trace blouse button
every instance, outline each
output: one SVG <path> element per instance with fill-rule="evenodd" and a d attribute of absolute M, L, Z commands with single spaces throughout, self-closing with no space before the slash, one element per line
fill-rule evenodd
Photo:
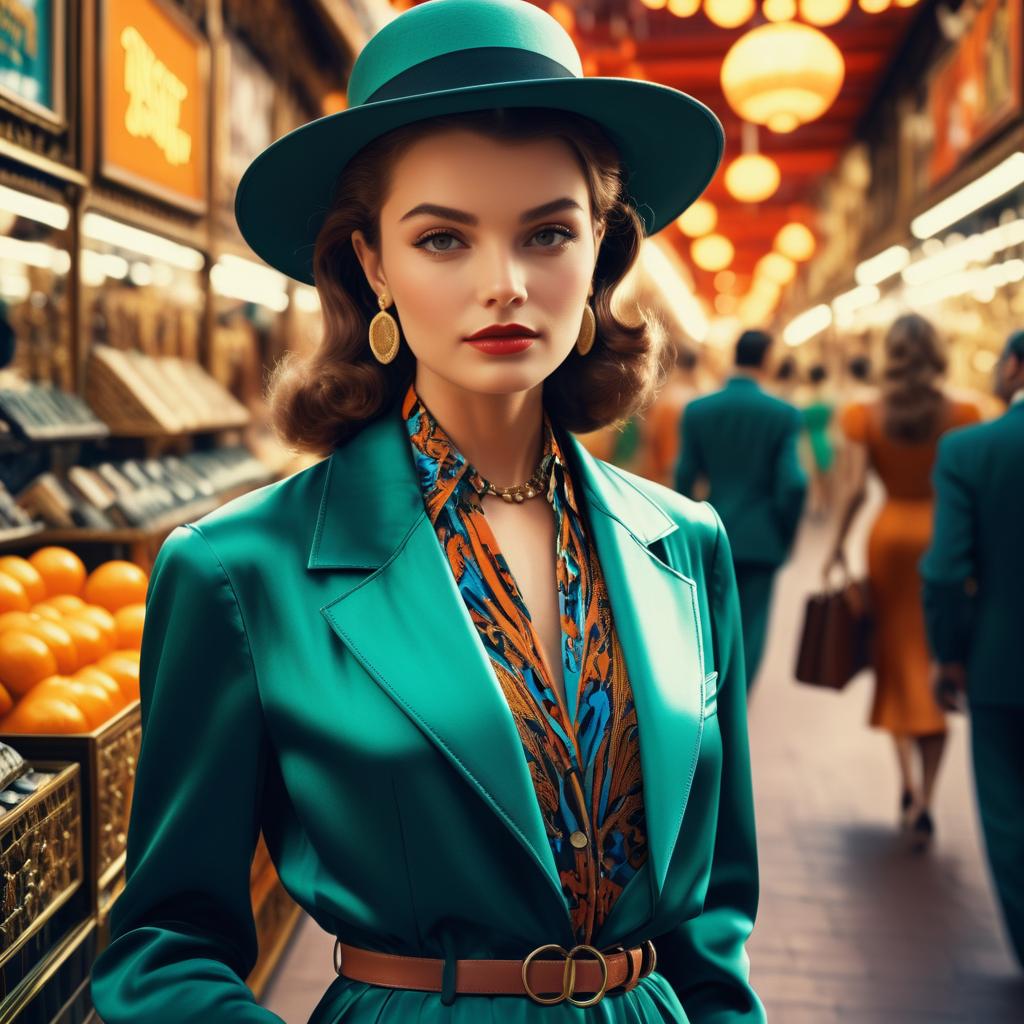
<path fill-rule="evenodd" d="M 573 847 L 577 849 L 583 849 L 587 847 L 589 842 L 587 835 L 579 830 L 572 832 L 570 836 L 570 842 Z"/>

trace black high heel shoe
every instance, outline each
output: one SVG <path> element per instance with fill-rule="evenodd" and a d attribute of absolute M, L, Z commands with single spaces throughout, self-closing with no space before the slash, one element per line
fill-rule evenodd
<path fill-rule="evenodd" d="M 933 819 L 927 809 L 922 809 L 917 816 L 912 825 L 910 831 L 911 850 L 916 853 L 923 853 L 933 844 L 935 829 Z"/>
<path fill-rule="evenodd" d="M 914 805 L 914 796 L 912 790 L 906 789 L 901 793 L 899 818 L 900 830 L 904 832 L 908 831 L 911 827 L 913 823 L 913 817 L 912 813 Z"/>

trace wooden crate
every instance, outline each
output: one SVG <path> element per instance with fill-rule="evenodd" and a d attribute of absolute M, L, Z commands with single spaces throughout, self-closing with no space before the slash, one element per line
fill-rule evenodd
<path fill-rule="evenodd" d="M 85 828 L 85 876 L 89 897 L 89 912 L 103 923 L 114 899 L 123 887 L 128 825 L 141 735 L 140 705 L 137 699 L 99 728 L 89 733 L 61 735 L 0 735 L 0 740 L 9 744 L 33 765 L 39 760 L 74 761 L 80 766 Z"/>
<path fill-rule="evenodd" d="M 95 920 L 90 917 L 66 935 L 7 998 L 0 1002 L 0 1024 L 97 1024 L 99 1019 L 92 1008 L 90 977 L 93 962 L 97 954 L 96 945 L 97 930 Z"/>
<path fill-rule="evenodd" d="M 81 770 L 83 797 L 85 891 L 88 897 L 87 912 L 95 918 L 96 929 L 94 943 L 97 954 L 109 945 L 109 910 L 124 886 L 126 844 L 136 766 L 141 738 L 141 721 L 138 700 L 93 733 L 64 735 L 0 735 L 0 741 L 9 743 L 33 765 L 58 757 L 78 764 Z M 293 933 L 302 912 L 281 885 L 261 835 L 249 879 L 259 947 L 259 958 L 247 981 L 258 997 Z"/>
<path fill-rule="evenodd" d="M 36 770 L 53 773 L 53 777 L 0 820 L 0 876 L 4 880 L 0 918 L 0 1019 L 10 997 L 36 972 L 63 938 L 90 917 L 84 879 L 83 812 L 79 764 L 36 760 Z"/>

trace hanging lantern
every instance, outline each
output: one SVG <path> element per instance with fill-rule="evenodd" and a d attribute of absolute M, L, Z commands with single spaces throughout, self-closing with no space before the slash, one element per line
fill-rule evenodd
<path fill-rule="evenodd" d="M 725 236 L 718 234 L 710 234 L 696 240 L 692 243 L 690 253 L 694 263 L 701 269 L 711 272 L 716 272 L 724 269 L 729 266 L 734 256 L 734 246 Z"/>
<path fill-rule="evenodd" d="M 858 0 L 860 8 L 866 12 L 871 14 L 884 12 L 890 6 L 891 0 Z"/>
<path fill-rule="evenodd" d="M 762 154 L 751 153 L 742 155 L 731 162 L 725 171 L 724 180 L 725 186 L 730 195 L 738 201 L 753 203 L 762 202 L 774 194 L 779 187 L 781 176 L 778 166 L 772 159 Z"/>
<path fill-rule="evenodd" d="M 778 285 L 783 286 L 791 282 L 796 274 L 796 264 L 789 258 L 777 252 L 772 252 L 762 257 L 755 265 L 755 275 L 758 279 L 762 279 Z"/>
<path fill-rule="evenodd" d="M 668 9 L 670 13 L 677 17 L 684 18 L 689 17 L 695 14 L 700 10 L 701 4 L 701 0 L 668 0 Z"/>
<path fill-rule="evenodd" d="M 801 18 L 808 23 L 821 27 L 833 25 L 842 19 L 848 12 L 851 6 L 851 0 L 800 0 L 799 7 Z"/>
<path fill-rule="evenodd" d="M 737 280 L 737 276 L 732 270 L 724 270 L 715 275 L 714 282 L 714 286 L 718 292 L 730 292 L 735 288 Z"/>
<path fill-rule="evenodd" d="M 800 222 L 792 222 L 780 229 L 775 238 L 774 247 L 778 252 L 796 262 L 804 262 L 812 257 L 816 248 L 816 241 L 812 231 Z"/>
<path fill-rule="evenodd" d="M 715 229 L 717 222 L 717 208 L 708 200 L 700 199 L 693 203 L 676 221 L 677 225 L 683 233 L 690 237 L 695 238 L 708 234 Z"/>
<path fill-rule="evenodd" d="M 704 0 L 704 12 L 708 19 L 721 28 L 736 28 L 747 22 L 754 14 L 756 10 L 755 0 Z"/>
<path fill-rule="evenodd" d="M 764 305 L 769 309 L 774 308 L 781 296 L 781 286 L 774 282 L 762 277 L 757 277 L 753 283 L 746 297 L 747 299 Z"/>
<path fill-rule="evenodd" d="M 796 17 L 797 11 L 796 0 L 764 0 L 762 11 L 767 21 L 774 22 L 790 21 Z"/>
<path fill-rule="evenodd" d="M 790 132 L 802 124 L 815 120 L 827 111 L 839 93 L 845 73 L 845 65 L 841 52 L 827 36 L 811 26 L 796 22 L 782 22 L 762 25 L 745 34 L 731 48 L 724 59 L 721 70 L 721 84 L 730 106 L 741 117 L 780 133 Z"/>

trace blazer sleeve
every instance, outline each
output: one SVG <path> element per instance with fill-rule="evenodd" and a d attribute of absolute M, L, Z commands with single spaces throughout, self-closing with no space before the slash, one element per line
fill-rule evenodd
<path fill-rule="evenodd" d="M 943 663 L 966 662 L 970 644 L 972 599 L 967 594 L 967 583 L 976 573 L 974 543 L 976 528 L 972 487 L 958 463 L 959 438 L 956 432 L 941 439 L 932 478 L 935 494 L 935 518 L 931 544 L 919 566 L 923 584 L 923 601 L 929 646 L 936 659 Z"/>
<path fill-rule="evenodd" d="M 715 656 L 719 674 L 717 702 L 722 748 L 722 760 L 718 818 L 708 890 L 702 913 L 657 939 L 658 970 L 673 986 L 691 1024 L 766 1024 L 766 1010 L 749 982 L 749 959 L 744 945 L 752 932 L 759 896 L 759 884 L 754 809 L 748 739 L 746 690 L 738 595 L 727 535 L 716 512 L 717 532 L 709 579 L 709 595 Z"/>
<path fill-rule="evenodd" d="M 258 1005 L 245 980 L 257 960 L 257 941 L 250 896 L 250 871 L 260 828 L 260 807 L 268 746 L 249 645 L 235 593 L 225 570 L 198 526 L 187 524 L 172 531 L 158 553 L 149 582 L 140 664 L 142 734 L 127 842 L 126 886 L 110 910 L 111 941 L 94 963 L 91 984 L 94 1006 L 106 1024 L 283 1024 L 282 1019 Z"/>
<path fill-rule="evenodd" d="M 800 522 L 807 490 L 807 477 L 800 463 L 798 444 L 802 423 L 800 414 L 795 408 L 790 410 L 777 454 L 774 478 L 774 501 L 782 544 L 787 551 L 791 548 Z"/>

